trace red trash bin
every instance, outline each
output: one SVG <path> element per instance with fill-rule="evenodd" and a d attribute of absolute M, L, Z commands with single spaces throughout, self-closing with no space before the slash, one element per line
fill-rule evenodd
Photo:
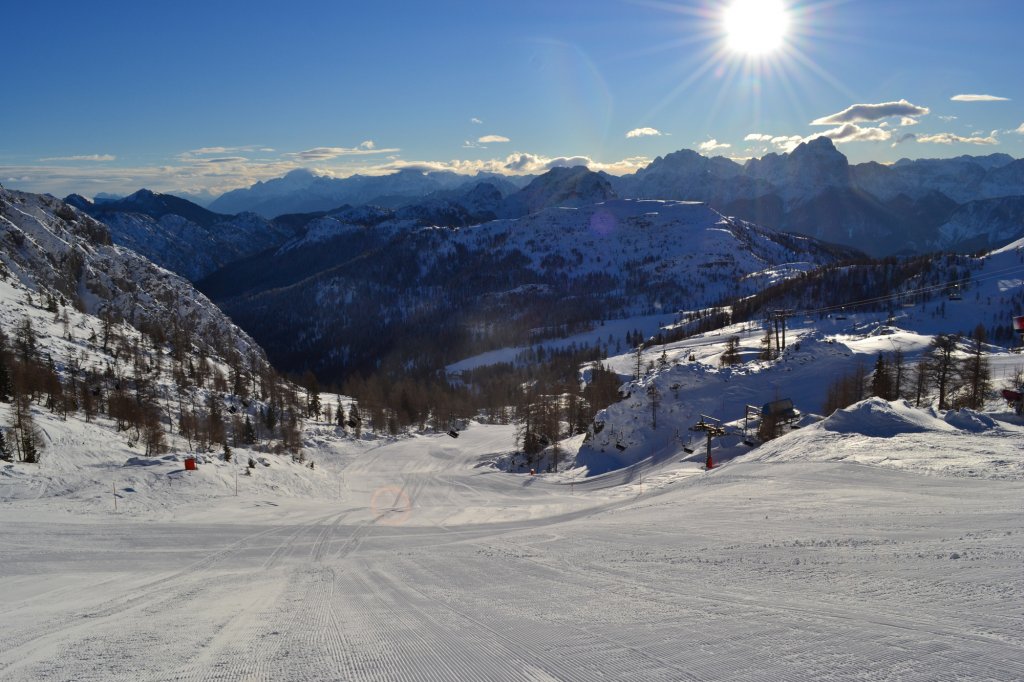
<path fill-rule="evenodd" d="M 185 463 L 185 470 L 194 471 L 198 468 L 197 464 L 197 460 L 193 457 L 185 458 L 184 465 Z"/>

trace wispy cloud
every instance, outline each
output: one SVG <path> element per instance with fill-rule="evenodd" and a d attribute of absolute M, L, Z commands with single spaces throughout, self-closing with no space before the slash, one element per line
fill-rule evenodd
<path fill-rule="evenodd" d="M 626 133 L 626 138 L 634 138 L 652 136 L 661 136 L 665 134 L 659 130 L 651 127 L 642 127 L 640 128 L 636 128 L 631 130 Z"/>
<path fill-rule="evenodd" d="M 984 94 L 959 94 L 951 97 L 951 101 L 964 102 L 983 102 L 1006 101 L 1010 101 L 1009 98 Z"/>
<path fill-rule="evenodd" d="M 837 113 L 813 120 L 810 125 L 837 125 L 847 123 L 878 121 L 887 118 L 898 116 L 902 117 L 921 116 L 931 113 L 929 108 L 915 105 L 904 99 L 897 101 L 874 104 L 855 104 Z"/>
<path fill-rule="evenodd" d="M 865 141 L 885 141 L 891 139 L 892 135 L 891 131 L 876 127 L 862 127 L 852 123 L 848 123 L 812 136 L 806 139 L 811 139 L 819 137 L 827 137 L 838 143 L 843 143 Z"/>
<path fill-rule="evenodd" d="M 75 155 L 43 158 L 39 159 L 40 162 L 71 161 L 111 162 L 116 160 L 116 156 L 108 154 L 93 154 L 89 155 Z"/>
<path fill-rule="evenodd" d="M 699 144 L 698 149 L 703 153 L 707 154 L 718 150 L 730 148 L 732 144 L 724 143 L 720 143 L 715 139 L 710 139 Z"/>
<path fill-rule="evenodd" d="M 901 127 L 907 127 L 919 124 L 919 122 L 917 119 L 909 117 L 901 117 L 900 124 Z"/>
<path fill-rule="evenodd" d="M 471 123 L 479 125 L 483 124 L 483 122 L 480 118 L 474 117 L 473 116 L 470 120 Z"/>
<path fill-rule="evenodd" d="M 902 143 L 916 139 L 917 135 L 914 133 L 904 133 L 896 138 L 893 142 L 891 146 L 895 148 Z"/>
<path fill-rule="evenodd" d="M 967 137 L 962 136 L 951 133 L 940 133 L 932 135 L 921 135 L 917 136 L 917 142 L 922 143 L 943 144 L 948 145 L 956 143 L 960 143 L 980 145 L 997 145 L 999 142 L 994 133 L 984 137 L 979 135 Z"/>
<path fill-rule="evenodd" d="M 745 136 L 744 140 L 748 142 L 760 142 L 769 144 L 777 150 L 788 153 L 805 139 L 800 135 L 784 136 L 774 135 L 762 133 L 750 133 Z M 766 152 L 768 147 L 764 147 L 761 151 Z"/>
<path fill-rule="evenodd" d="M 500 135 L 495 135 L 486 135 L 478 138 L 477 142 L 481 144 L 498 143 L 505 143 L 510 142 L 510 138 Z"/>
<path fill-rule="evenodd" d="M 287 153 L 282 156 L 302 161 L 318 161 L 327 160 L 344 156 L 357 156 L 361 155 L 395 153 L 401 150 L 397 148 L 391 148 L 387 149 L 377 148 L 373 141 L 367 140 L 352 148 L 340 147 L 317 147 L 297 152 Z"/>
<path fill-rule="evenodd" d="M 946 122 L 950 122 L 958 119 L 958 117 L 954 115 L 944 115 L 942 116 L 938 116 L 939 119 Z"/>
<path fill-rule="evenodd" d="M 1014 130 L 1015 133 L 1024 135 L 1024 123 L 1022 123 L 1019 127 Z"/>
<path fill-rule="evenodd" d="M 186 152 L 184 153 L 199 156 L 214 154 L 221 154 L 247 152 L 262 150 L 259 145 L 246 145 L 244 146 L 220 146 L 204 147 Z"/>

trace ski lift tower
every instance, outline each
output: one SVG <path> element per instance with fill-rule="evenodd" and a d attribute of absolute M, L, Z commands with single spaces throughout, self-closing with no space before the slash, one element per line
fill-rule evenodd
<path fill-rule="evenodd" d="M 707 440 L 706 462 L 705 469 L 708 470 L 714 468 L 711 452 L 711 444 L 712 438 L 726 435 L 727 431 L 721 424 L 720 420 L 702 414 L 698 423 L 688 429 L 694 432 L 705 432 Z"/>
<path fill-rule="evenodd" d="M 785 350 L 786 346 L 786 319 L 794 315 L 794 311 L 789 309 L 777 309 L 772 312 L 770 319 L 774 324 L 776 348 L 780 350 Z M 781 344 L 779 337 L 781 329 Z"/>

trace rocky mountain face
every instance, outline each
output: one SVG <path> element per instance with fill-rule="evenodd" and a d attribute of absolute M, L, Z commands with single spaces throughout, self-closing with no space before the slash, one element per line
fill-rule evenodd
<path fill-rule="evenodd" d="M 856 246 L 876 256 L 941 249 L 972 249 L 978 245 L 999 246 L 1024 234 L 1024 228 L 1005 211 L 988 214 L 985 224 L 970 222 L 970 216 L 982 216 L 977 208 L 963 209 L 969 202 L 1024 196 L 1024 161 L 1000 154 L 978 157 L 963 156 L 952 159 L 903 160 L 891 166 L 874 163 L 851 165 L 830 140 L 822 137 L 801 144 L 789 154 L 769 154 L 741 165 L 720 157 L 709 159 L 687 149 L 658 159 L 634 174 L 611 179 L 617 195 L 707 201 L 724 213 L 779 229 L 804 233 L 828 241 Z"/>
<path fill-rule="evenodd" d="M 157 338 L 167 339 L 189 350 L 198 349 L 211 356 L 253 358 L 265 364 L 263 352 L 254 341 L 231 322 L 208 298 L 196 291 L 187 280 L 156 265 L 134 251 L 114 244 L 107 226 L 84 213 L 53 197 L 0 189 L 0 264 L 5 275 L 16 279 L 22 286 L 38 295 L 60 299 L 87 314 L 125 323 Z"/>
<path fill-rule="evenodd" d="M 269 221 L 253 213 L 243 213 L 231 216 L 214 213 L 184 199 L 143 189 L 123 199 L 93 203 L 78 195 L 70 195 L 65 201 L 107 225 L 114 243 L 131 249 L 145 256 L 157 264 L 195 281 L 234 261 L 278 245 L 296 233 L 287 225 Z"/>

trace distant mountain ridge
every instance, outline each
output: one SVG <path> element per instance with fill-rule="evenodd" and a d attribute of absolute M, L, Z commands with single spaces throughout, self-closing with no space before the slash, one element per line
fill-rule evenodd
<path fill-rule="evenodd" d="M 134 250 L 158 264 L 195 281 L 230 263 L 281 243 L 294 235 L 294 230 L 286 225 L 278 224 L 251 213 L 228 216 L 205 209 L 189 201 L 172 195 L 156 193 L 143 189 L 125 198 L 94 203 L 78 195 L 71 195 L 64 201 L 107 225 L 114 242 Z"/>
<path fill-rule="evenodd" d="M 328 212 L 342 205 L 375 204 L 395 209 L 411 208 L 409 213 L 426 219 L 435 214 L 442 224 L 527 215 L 554 205 L 575 206 L 616 198 L 705 201 L 724 213 L 784 231 L 798 231 L 827 241 L 856 246 L 876 256 L 944 249 L 995 248 L 1024 234 L 1024 227 L 1011 221 L 1024 203 L 1024 161 L 1001 153 L 945 159 L 903 159 L 889 166 L 872 162 L 851 165 L 830 139 L 821 137 L 802 143 L 789 153 L 772 153 L 740 163 L 724 157 L 707 157 L 685 148 L 656 159 L 631 175 L 615 176 L 585 169 L 557 167 L 535 178 L 479 173 L 474 177 L 446 171 L 403 170 L 390 175 L 334 179 L 299 168 L 283 177 L 227 193 L 209 205 L 211 210 L 233 213 L 250 210 L 268 217 L 288 213 Z M 986 213 L 986 225 L 971 225 L 967 219 L 979 211 L 963 209 L 967 203 L 999 199 L 1008 218 L 1000 224 L 999 212 Z M 472 190 L 484 183 L 496 189 L 472 197 Z"/>
<path fill-rule="evenodd" d="M 318 175 L 306 169 L 295 169 L 282 177 L 256 183 L 250 187 L 230 191 L 217 198 L 209 206 L 210 210 L 232 214 L 248 211 L 270 218 L 289 213 L 304 213 L 330 210 L 346 204 L 378 204 L 394 208 L 432 193 L 488 181 L 508 193 L 518 188 L 523 180 L 485 173 L 469 176 L 447 171 L 424 171 L 416 169 L 405 169 L 389 175 L 379 176 L 356 175 L 346 178 L 336 178 Z"/>

